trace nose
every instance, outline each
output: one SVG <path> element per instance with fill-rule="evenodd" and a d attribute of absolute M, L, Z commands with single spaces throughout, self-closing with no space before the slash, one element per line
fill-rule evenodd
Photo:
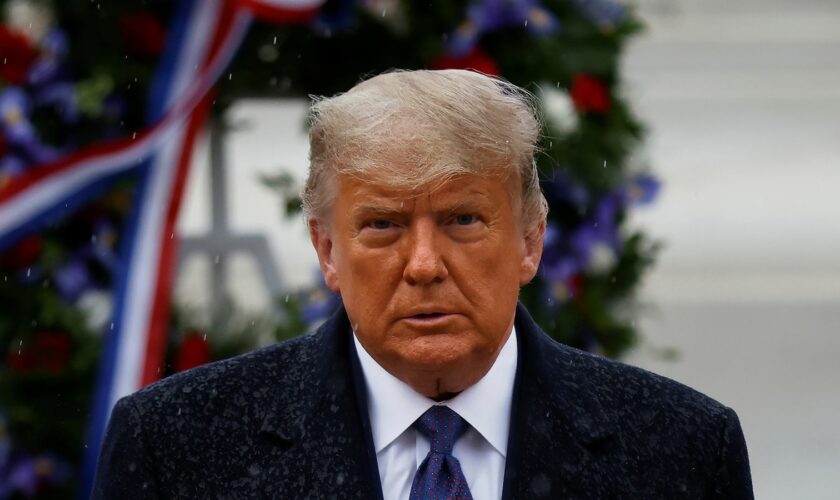
<path fill-rule="evenodd" d="M 409 285 L 427 285 L 443 281 L 448 275 L 448 271 L 442 258 L 437 225 L 434 220 L 421 219 L 416 221 L 409 229 L 410 233 L 407 239 L 408 245 L 408 257 L 404 271 L 403 278 Z"/>

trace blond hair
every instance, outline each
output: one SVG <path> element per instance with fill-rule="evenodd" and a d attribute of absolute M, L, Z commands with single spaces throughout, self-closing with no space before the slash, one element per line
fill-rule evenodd
<path fill-rule="evenodd" d="M 539 186 L 539 178 L 534 159 L 540 126 L 531 94 L 510 83 L 474 72 L 461 70 L 390 71 L 359 83 L 347 92 L 331 98 L 315 98 L 310 113 L 310 166 L 302 197 L 306 219 L 324 219 L 334 200 L 337 176 L 348 176 L 381 182 L 398 189 L 413 190 L 464 173 L 517 179 L 521 185 L 521 208 L 524 225 L 531 228 L 546 218 L 547 204 Z"/>

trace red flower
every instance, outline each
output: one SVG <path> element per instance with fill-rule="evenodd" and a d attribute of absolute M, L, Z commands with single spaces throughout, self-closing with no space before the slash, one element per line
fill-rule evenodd
<path fill-rule="evenodd" d="M 584 281 L 583 277 L 579 274 L 573 274 L 567 281 L 567 286 L 570 293 L 573 297 L 579 297 L 583 291 L 584 287 Z"/>
<path fill-rule="evenodd" d="M 32 265 L 38 258 L 43 248 L 44 244 L 42 238 L 37 235 L 31 235 L 23 240 L 15 246 L 1 254 L 0 255 L 0 268 L 11 269 L 20 269 Z"/>
<path fill-rule="evenodd" d="M 38 360 L 37 366 L 53 374 L 58 374 L 63 372 L 71 358 L 72 348 L 72 340 L 68 334 L 62 331 L 46 331 L 37 333 L 35 345 L 36 347 L 36 356 Z"/>
<path fill-rule="evenodd" d="M 499 68 L 495 61 L 477 46 L 464 56 L 460 57 L 455 57 L 448 55 L 440 56 L 432 61 L 430 65 L 432 69 L 470 69 L 487 75 L 498 76 L 500 73 Z"/>
<path fill-rule="evenodd" d="M 54 375 L 62 374 L 71 358 L 72 352 L 72 340 L 66 332 L 60 331 L 43 331 L 37 333 L 32 344 L 22 345 L 19 350 L 10 352 L 7 361 L 8 366 L 19 373 L 27 373 L 34 370 L 42 370 Z"/>
<path fill-rule="evenodd" d="M 28 38 L 24 35 L 4 25 L 0 25 L 0 57 L 4 62 L 0 66 L 0 77 L 9 84 L 14 85 L 19 85 L 25 82 L 30 68 L 38 56 L 38 52 L 29 42 Z"/>
<path fill-rule="evenodd" d="M 157 18 L 149 12 L 142 11 L 124 16 L 120 22 L 122 41 L 126 50 L 130 55 L 142 57 L 154 57 L 160 55 L 164 50 L 166 39 L 166 32 Z"/>
<path fill-rule="evenodd" d="M 211 358 L 210 348 L 205 336 L 196 332 L 187 335 L 183 341 L 178 351 L 174 365 L 175 372 L 180 372 L 210 362 Z"/>
<path fill-rule="evenodd" d="M 604 84 L 600 81 L 588 75 L 579 74 L 574 76 L 570 92 L 571 97 L 576 107 L 583 112 L 589 112 L 603 114 L 609 111 L 611 104 L 609 92 Z"/>

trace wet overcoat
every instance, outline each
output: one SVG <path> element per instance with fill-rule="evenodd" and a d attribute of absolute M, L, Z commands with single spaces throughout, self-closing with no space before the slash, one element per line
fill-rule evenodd
<path fill-rule="evenodd" d="M 114 409 L 101 453 L 93 499 L 382 499 L 366 408 L 366 395 L 346 313 L 341 308 L 314 333 L 230 359 L 176 374 L 121 400 Z M 520 304 L 515 319 L 519 351 L 503 497 L 509 499 L 752 499 L 746 446 L 737 416 L 731 409 L 677 382 L 623 364 L 561 345 L 543 333 Z"/>

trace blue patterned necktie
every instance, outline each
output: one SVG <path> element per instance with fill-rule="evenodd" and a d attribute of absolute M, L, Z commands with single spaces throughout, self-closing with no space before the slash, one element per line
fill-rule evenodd
<path fill-rule="evenodd" d="M 417 430 L 429 439 L 431 444 L 429 453 L 417 470 L 411 487 L 410 500 L 473 500 L 458 459 L 452 455 L 454 445 L 467 429 L 468 423 L 455 412 L 446 406 L 435 405 L 425 412 L 414 424 Z"/>

